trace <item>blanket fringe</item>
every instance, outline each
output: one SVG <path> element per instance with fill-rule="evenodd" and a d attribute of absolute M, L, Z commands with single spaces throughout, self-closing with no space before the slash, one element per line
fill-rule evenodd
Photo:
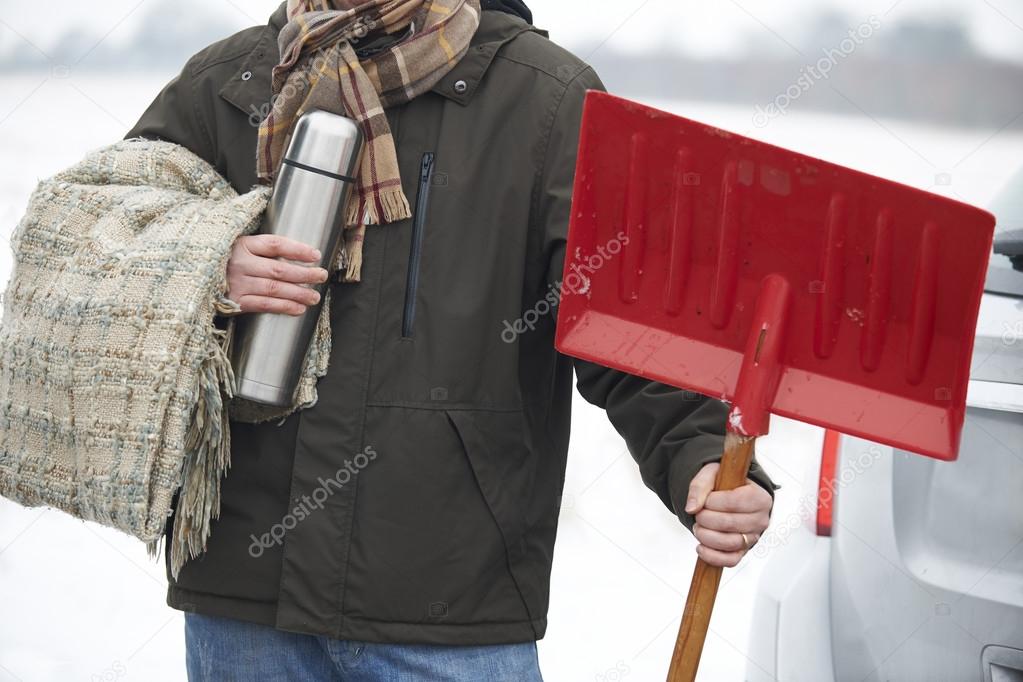
<path fill-rule="evenodd" d="M 230 466 L 230 429 L 226 400 L 233 397 L 234 376 L 229 356 L 233 327 L 232 323 L 227 330 L 215 329 L 211 338 L 209 354 L 200 367 L 197 391 L 197 407 L 186 438 L 186 455 L 179 499 L 170 544 L 171 573 L 175 580 L 186 561 L 196 558 L 205 551 L 212 521 L 220 516 L 221 481 Z M 149 543 L 150 553 L 155 548 Z"/>
<path fill-rule="evenodd" d="M 147 553 L 149 557 L 155 560 L 159 558 L 163 542 L 164 535 L 162 535 L 158 538 L 146 543 Z"/>

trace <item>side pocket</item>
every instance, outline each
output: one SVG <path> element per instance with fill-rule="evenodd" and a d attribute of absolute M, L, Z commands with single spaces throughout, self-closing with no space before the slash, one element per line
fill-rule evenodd
<path fill-rule="evenodd" d="M 526 443 L 522 440 L 523 416 L 521 412 L 503 412 L 448 410 L 447 414 L 459 437 L 483 497 L 502 535 L 508 562 L 508 569 L 515 583 L 528 619 L 532 621 L 543 616 L 540 597 L 544 590 L 541 577 L 532 575 L 525 567 L 525 534 L 527 530 L 526 511 L 536 469 L 536 464 Z"/>
<path fill-rule="evenodd" d="M 412 337 L 421 260 L 423 236 L 429 203 L 429 196 L 434 166 L 435 154 L 427 151 L 422 158 L 419 180 L 419 186 L 412 229 L 412 235 L 403 314 L 402 331 L 402 337 L 407 339 Z"/>

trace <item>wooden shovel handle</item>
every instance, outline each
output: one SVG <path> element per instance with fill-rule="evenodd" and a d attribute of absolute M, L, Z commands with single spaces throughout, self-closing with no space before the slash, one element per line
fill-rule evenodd
<path fill-rule="evenodd" d="M 710 565 L 698 558 L 693 576 L 668 675 L 667 682 L 694 682 L 697 672 L 723 568 Z M 724 451 L 715 483 L 715 490 L 731 490 L 744 485 L 753 456 L 755 437 L 744 437 L 729 431 L 726 436 Z"/>

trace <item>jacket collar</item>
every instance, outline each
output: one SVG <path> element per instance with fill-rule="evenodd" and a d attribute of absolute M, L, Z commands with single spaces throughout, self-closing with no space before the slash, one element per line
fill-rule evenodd
<path fill-rule="evenodd" d="M 468 53 L 431 90 L 436 93 L 463 106 L 470 102 L 500 48 L 520 34 L 531 31 L 547 36 L 546 32 L 532 26 L 519 17 L 496 11 L 482 11 L 480 26 L 473 38 Z M 271 72 L 279 59 L 278 34 L 286 22 L 286 3 L 282 3 L 272 16 L 253 49 L 244 60 L 241 66 L 219 92 L 220 96 L 250 116 L 253 121 L 267 116 L 271 89 Z M 465 82 L 465 89 L 454 87 L 460 80 Z"/>

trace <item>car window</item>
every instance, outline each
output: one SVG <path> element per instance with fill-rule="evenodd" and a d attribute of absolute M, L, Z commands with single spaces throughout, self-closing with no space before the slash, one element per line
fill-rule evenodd
<path fill-rule="evenodd" d="M 1023 297 L 1023 272 L 1019 271 L 1023 255 L 1020 248 L 1023 243 L 1023 168 L 1020 168 L 1006 184 L 987 208 L 996 216 L 995 251 L 991 258 L 985 288 L 987 292 L 1013 296 Z"/>
<path fill-rule="evenodd" d="M 1023 167 L 1021 167 L 1002 188 L 987 209 L 996 216 L 997 223 L 996 228 L 996 235 L 1015 230 L 1023 229 Z"/>

